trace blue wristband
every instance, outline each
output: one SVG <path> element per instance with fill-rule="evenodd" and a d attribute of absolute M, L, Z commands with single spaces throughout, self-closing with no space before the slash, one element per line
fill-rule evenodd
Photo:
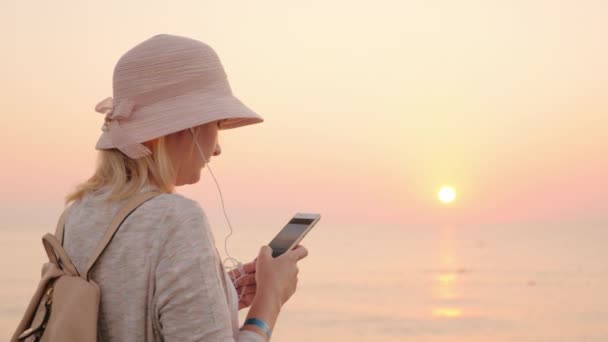
<path fill-rule="evenodd" d="M 262 320 L 255 318 L 248 318 L 244 323 L 244 325 L 252 324 L 257 326 L 263 330 L 270 339 L 271 334 L 271 331 L 267 324 Z"/>

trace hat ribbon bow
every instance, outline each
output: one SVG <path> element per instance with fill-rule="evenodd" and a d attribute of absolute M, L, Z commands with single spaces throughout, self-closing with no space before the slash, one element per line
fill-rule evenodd
<path fill-rule="evenodd" d="M 105 114 L 104 124 L 102 127 L 102 131 L 108 131 L 109 125 L 112 121 L 121 120 L 128 120 L 132 114 L 135 104 L 132 100 L 126 99 L 119 102 L 115 105 L 112 97 L 108 97 L 96 105 L 95 110 L 100 113 Z"/>
<path fill-rule="evenodd" d="M 116 103 L 112 97 L 108 97 L 96 105 L 95 110 L 100 113 L 105 114 L 104 123 L 101 129 L 108 134 L 114 146 L 118 148 L 131 157 L 134 158 L 149 154 L 151 153 L 149 149 L 136 141 L 121 127 L 120 122 L 124 120 L 129 120 L 134 110 L 135 102 L 129 99 L 124 99 Z"/>

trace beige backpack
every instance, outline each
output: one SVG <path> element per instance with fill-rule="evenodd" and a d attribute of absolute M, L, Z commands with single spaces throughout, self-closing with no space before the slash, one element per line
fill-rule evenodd
<path fill-rule="evenodd" d="M 10 342 L 34 342 L 38 341 L 59 342 L 70 342 L 75 341 L 82 342 L 97 341 L 97 328 L 100 293 L 99 287 L 94 281 L 89 279 L 89 272 L 112 238 L 124 220 L 139 206 L 160 193 L 155 191 L 135 195 L 117 213 L 88 263 L 84 274 L 80 275 L 62 246 L 63 241 L 64 219 L 66 211 L 62 213 L 58 223 L 55 235 L 48 233 L 41 238 L 49 260 L 42 266 L 42 276 L 36 291 L 28 306 L 24 315 Z"/>

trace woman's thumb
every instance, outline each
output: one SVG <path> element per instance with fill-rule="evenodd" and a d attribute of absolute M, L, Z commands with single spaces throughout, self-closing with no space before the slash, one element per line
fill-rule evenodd
<path fill-rule="evenodd" d="M 262 245 L 259 252 L 259 256 L 264 256 L 264 257 L 273 255 L 272 254 L 272 249 L 271 247 L 267 245 Z"/>

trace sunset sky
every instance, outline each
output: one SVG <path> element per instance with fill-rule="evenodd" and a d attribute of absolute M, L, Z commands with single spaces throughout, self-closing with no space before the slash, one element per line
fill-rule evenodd
<path fill-rule="evenodd" d="M 5 224 L 15 227 L 54 225 L 63 205 L 63 197 L 72 187 L 92 174 L 103 116 L 93 110 L 97 103 L 112 94 L 112 71 L 120 56 L 136 44 L 159 33 L 183 35 L 209 43 L 220 56 L 235 95 L 266 119 L 264 123 L 220 132 L 219 139 L 223 154 L 211 161 L 233 224 L 275 225 L 284 222 L 296 211 L 320 212 L 325 225 L 372 224 L 385 225 L 453 223 L 462 224 L 511 223 L 608 222 L 608 11 L 607 1 L 293 1 L 103 1 L 3 2 L 0 6 L 0 27 L 2 31 L 2 109 L 0 211 Z M 204 168 L 201 182 L 178 191 L 201 202 L 213 220 L 222 220 L 220 199 L 210 173 Z M 447 205 L 438 200 L 437 191 L 446 184 L 457 190 L 457 200 Z"/>

